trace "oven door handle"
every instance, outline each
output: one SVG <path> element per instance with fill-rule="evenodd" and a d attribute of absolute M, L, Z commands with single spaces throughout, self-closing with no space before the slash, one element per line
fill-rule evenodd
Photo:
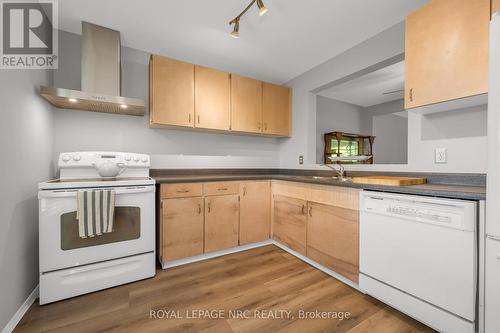
<path fill-rule="evenodd" d="M 133 187 L 129 187 L 107 188 L 95 188 L 95 190 L 114 190 L 116 195 L 129 194 L 146 193 L 155 191 L 155 186 L 135 186 Z M 86 190 L 86 189 L 74 189 L 70 190 L 61 190 L 43 191 L 39 191 L 38 196 L 39 199 L 46 198 L 53 198 L 72 197 L 76 197 L 77 193 L 82 190 Z M 91 190 L 92 189 L 87 189 L 87 190 Z"/>

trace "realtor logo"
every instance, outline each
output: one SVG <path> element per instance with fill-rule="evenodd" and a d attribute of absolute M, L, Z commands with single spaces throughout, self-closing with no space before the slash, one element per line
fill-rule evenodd
<path fill-rule="evenodd" d="M 57 12 L 57 3 L 52 0 L 47 0 L 5 1 L 0 1 L 0 6 L 1 32 L 0 36 L 1 40 L 0 56 L 1 56 L 0 68 L 5 69 L 53 69 L 57 68 L 58 61 L 57 54 L 58 48 L 57 23 L 58 19 Z"/>

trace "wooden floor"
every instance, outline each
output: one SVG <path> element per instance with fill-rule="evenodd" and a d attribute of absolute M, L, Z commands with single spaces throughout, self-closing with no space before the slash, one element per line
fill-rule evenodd
<path fill-rule="evenodd" d="M 34 303 L 19 324 L 14 332 L 240 332 L 325 332 L 374 333 L 433 332 L 432 330 L 382 303 L 351 288 L 274 246 L 268 246 L 163 271 L 159 270 L 154 278 L 133 283 L 43 306 Z M 317 311 L 331 317 L 337 315 L 337 319 L 300 319 L 300 310 L 311 312 Z M 229 310 L 239 310 L 249 318 L 245 319 L 234 318 L 234 313 Z M 191 317 L 209 314 L 220 319 L 197 319 Z M 350 313 L 350 318 L 341 320 L 337 314 Z M 153 312 L 158 318 L 151 318 Z M 214 310 L 211 314 L 205 310 Z M 291 311 L 289 317 L 285 311 Z"/>

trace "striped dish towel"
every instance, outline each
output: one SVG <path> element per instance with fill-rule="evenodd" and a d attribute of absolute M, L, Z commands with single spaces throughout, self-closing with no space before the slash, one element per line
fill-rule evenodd
<path fill-rule="evenodd" d="M 115 202 L 115 192 L 111 190 L 90 190 L 88 191 L 79 191 L 77 194 L 77 217 L 79 225 L 79 236 L 82 238 L 93 237 L 105 233 L 109 233 L 113 231 L 113 226 Z"/>

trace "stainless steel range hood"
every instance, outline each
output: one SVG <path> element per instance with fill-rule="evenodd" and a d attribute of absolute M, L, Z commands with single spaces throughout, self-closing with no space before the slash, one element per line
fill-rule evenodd
<path fill-rule="evenodd" d="M 121 97 L 121 53 L 120 32 L 86 22 L 82 22 L 81 56 L 81 91 L 54 87 L 40 86 L 40 94 L 53 105 L 59 108 L 65 108 L 101 112 L 143 116 L 145 112 L 145 102 L 141 99 Z"/>

